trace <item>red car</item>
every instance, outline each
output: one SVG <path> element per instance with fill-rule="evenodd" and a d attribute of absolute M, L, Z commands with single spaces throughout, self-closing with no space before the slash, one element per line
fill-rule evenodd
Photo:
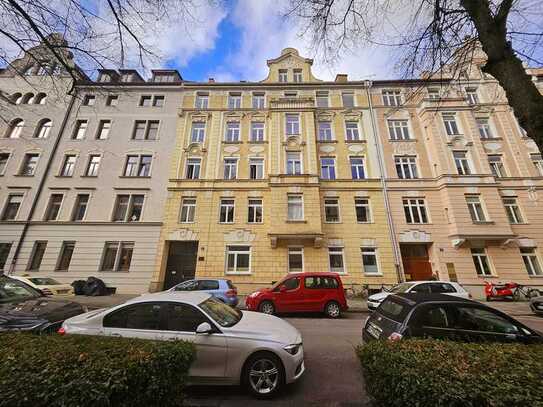
<path fill-rule="evenodd" d="M 337 318 L 348 308 L 342 283 L 338 274 L 329 272 L 315 272 L 309 273 L 290 274 L 270 288 L 264 288 L 250 294 L 246 299 L 246 306 L 248 310 L 257 311 L 268 314 L 303 312 L 324 312 L 329 318 Z"/>

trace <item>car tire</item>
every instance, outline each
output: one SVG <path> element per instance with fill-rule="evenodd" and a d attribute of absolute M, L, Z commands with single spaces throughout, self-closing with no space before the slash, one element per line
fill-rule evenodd
<path fill-rule="evenodd" d="M 324 311 L 325 315 L 329 318 L 336 319 L 334 318 L 339 318 L 341 315 L 341 308 L 339 304 L 335 301 L 331 301 L 326 304 Z"/>
<path fill-rule="evenodd" d="M 254 397 L 261 399 L 269 399 L 275 396 L 279 390 L 283 387 L 285 380 L 284 369 L 280 359 L 274 354 L 270 352 L 258 352 L 250 357 L 245 363 L 242 375 L 242 383 Z"/>
<path fill-rule="evenodd" d="M 259 312 L 270 315 L 274 315 L 275 313 L 275 308 L 274 304 L 270 301 L 262 301 L 259 306 Z"/>

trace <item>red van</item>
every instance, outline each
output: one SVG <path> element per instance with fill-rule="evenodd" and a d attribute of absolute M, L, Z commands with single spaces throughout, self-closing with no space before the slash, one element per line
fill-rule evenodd
<path fill-rule="evenodd" d="M 324 312 L 329 318 L 337 318 L 348 308 L 342 283 L 338 274 L 329 272 L 307 272 L 309 273 L 290 274 L 269 288 L 261 289 L 249 295 L 246 299 L 246 306 L 248 310 L 262 312 L 268 314 L 302 312 Z"/>

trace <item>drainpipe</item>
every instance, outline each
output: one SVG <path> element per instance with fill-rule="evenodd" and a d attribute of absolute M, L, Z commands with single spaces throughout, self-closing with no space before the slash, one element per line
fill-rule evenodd
<path fill-rule="evenodd" d="M 368 80 L 364 82 L 369 105 L 371 124 L 374 136 L 374 145 L 376 150 L 380 172 L 380 179 L 387 218 L 389 233 L 392 244 L 396 271 L 398 280 L 400 282 L 405 282 L 405 277 L 401 263 L 401 257 L 395 231 L 394 223 L 390 209 L 390 205 L 386 180 L 386 167 L 385 169 L 382 153 L 382 146 L 380 142 L 380 138 L 378 129 L 376 125 L 375 118 L 370 90 L 372 86 L 372 81 Z"/>
<path fill-rule="evenodd" d="M 57 136 L 45 167 L 44 173 L 38 185 L 35 196 L 33 201 L 26 221 L 25 222 L 12 259 L 9 268 L 8 275 L 13 274 L 20 252 L 34 213 L 39 199 L 44 188 L 47 177 L 52 166 L 55 155 L 65 129 L 75 101 L 77 90 L 75 90 L 71 97 L 68 107 Z"/>

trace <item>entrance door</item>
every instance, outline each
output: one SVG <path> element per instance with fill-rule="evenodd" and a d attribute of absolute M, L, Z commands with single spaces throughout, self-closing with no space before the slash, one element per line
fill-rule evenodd
<path fill-rule="evenodd" d="M 402 257 L 402 261 L 406 280 L 411 281 L 429 280 L 432 276 L 432 269 L 430 264 L 426 245 L 422 244 L 402 244 L 400 247 Z"/>
<path fill-rule="evenodd" d="M 170 241 L 169 248 L 168 257 L 164 285 L 164 289 L 168 289 L 184 281 L 194 278 L 196 269 L 198 242 L 189 241 L 187 242 L 178 242 Z"/>

